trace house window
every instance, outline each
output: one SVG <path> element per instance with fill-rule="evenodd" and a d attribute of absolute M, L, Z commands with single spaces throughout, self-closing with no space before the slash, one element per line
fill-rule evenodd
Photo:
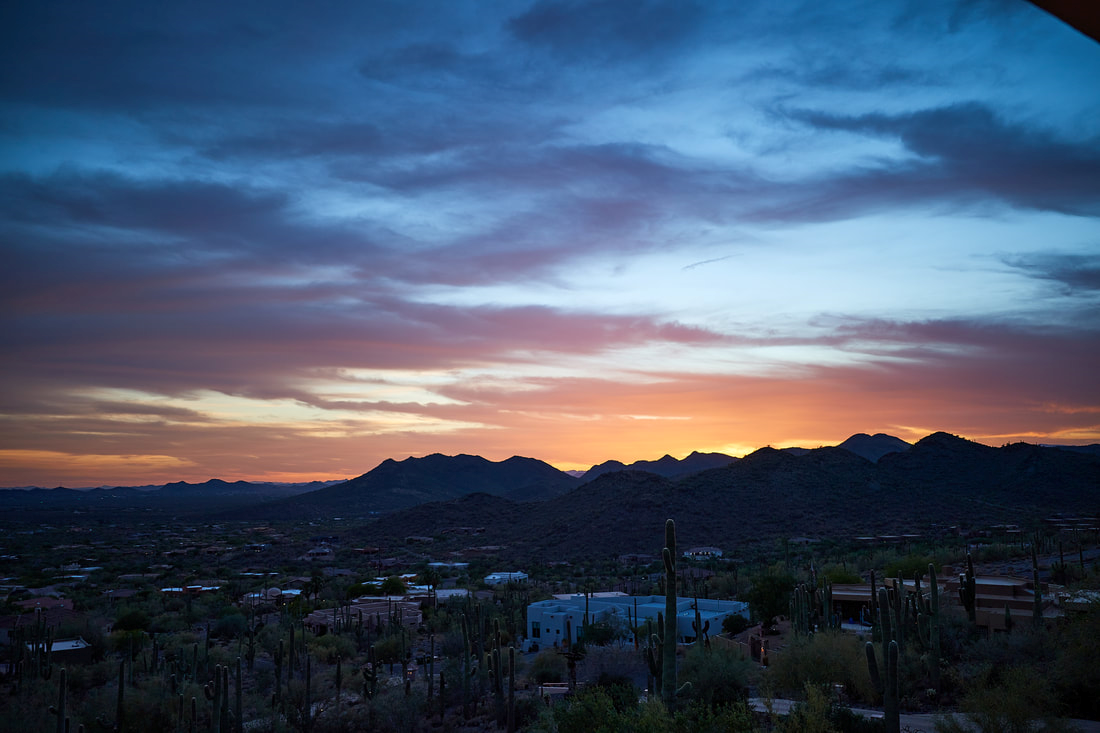
<path fill-rule="evenodd" d="M 540 638 L 540 632 L 541 634 L 540 626 L 540 622 L 533 621 L 531 625 L 531 634 L 532 638 Z"/>

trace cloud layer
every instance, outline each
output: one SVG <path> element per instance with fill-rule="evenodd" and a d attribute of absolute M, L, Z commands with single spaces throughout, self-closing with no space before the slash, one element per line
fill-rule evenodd
<path fill-rule="evenodd" d="M 912 438 L 941 428 L 986 441 L 1094 442 L 1100 439 L 1100 126 L 1100 47 L 1026 4 L 952 3 L 801 5 L 687 3 L 519 0 L 508 3 L 338 3 L 308 10 L 290 3 L 174 6 L 26 4 L 5 9 L 0 28 L 0 335 L 0 485 L 138 483 L 186 478 L 322 478 L 363 473 L 384 458 L 439 452 L 536 455 L 565 467 L 686 452 L 836 442 L 859 430 Z"/>

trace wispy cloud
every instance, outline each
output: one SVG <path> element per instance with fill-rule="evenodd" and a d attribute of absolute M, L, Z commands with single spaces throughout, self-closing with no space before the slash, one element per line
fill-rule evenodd
<path fill-rule="evenodd" d="M 7 449 L 0 484 L 64 481 L 109 484 L 111 475 L 181 478 L 355 474 L 386 457 L 428 452 L 527 453 L 569 464 L 770 443 L 921 425 L 977 436 L 1095 435 L 1100 197 L 1100 99 L 1090 93 L 1100 72 L 1100 49 L 1029 6 L 987 2 L 737 4 L 526 0 L 492 3 L 341 2 L 310 8 L 280 1 L 256 5 L 20 4 L 0 12 L 0 152 L 0 442 Z"/>
<path fill-rule="evenodd" d="M 791 115 L 821 129 L 895 137 L 917 157 L 912 161 L 844 177 L 836 183 L 836 199 L 865 201 L 877 191 L 894 202 L 915 199 L 970 204 L 996 199 L 1013 206 L 1087 216 L 1100 215 L 1100 131 L 1090 138 L 1068 142 L 1037 126 L 1005 122 L 982 104 L 962 103 L 903 115 L 870 114 L 850 117 L 814 112 L 795 112 Z"/>

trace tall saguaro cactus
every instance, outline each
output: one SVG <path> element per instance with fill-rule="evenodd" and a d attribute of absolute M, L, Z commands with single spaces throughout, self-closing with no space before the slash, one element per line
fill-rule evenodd
<path fill-rule="evenodd" d="M 66 702 L 67 704 L 67 677 L 65 668 L 61 668 L 59 678 L 58 697 L 56 707 L 51 707 L 49 711 L 57 715 L 56 733 L 66 733 L 68 728 L 67 711 Z"/>
<path fill-rule="evenodd" d="M 662 699 L 670 710 L 674 709 L 677 688 L 676 653 L 677 620 L 676 571 L 676 537 L 674 520 L 670 518 L 665 523 L 665 546 L 662 551 L 662 555 L 665 571 L 665 605 L 663 637 L 663 647 L 661 683 Z"/>
<path fill-rule="evenodd" d="M 237 657 L 236 663 L 234 687 L 235 695 L 234 714 L 233 727 L 234 733 L 243 733 L 243 704 L 242 681 L 242 669 L 241 658 Z"/>
<path fill-rule="evenodd" d="M 930 661 L 934 688 L 939 692 L 940 682 L 940 672 L 941 650 L 939 597 L 938 582 L 934 565 L 930 562 L 928 567 L 930 586 L 930 592 L 928 612 L 929 620 L 928 628 L 931 651 L 931 657 Z"/>
<path fill-rule="evenodd" d="M 1033 576 L 1034 595 L 1033 602 L 1033 624 L 1037 629 L 1042 627 L 1043 623 L 1042 608 L 1043 603 L 1038 561 L 1037 549 L 1036 546 L 1040 538 L 1037 533 L 1036 539 L 1032 544 Z"/>
<path fill-rule="evenodd" d="M 462 654 L 463 664 L 462 683 L 463 717 L 467 721 L 470 717 L 470 677 L 471 673 L 470 664 L 471 651 L 470 646 L 469 623 L 467 616 L 464 612 L 461 621 L 462 639 L 463 647 Z"/>
<path fill-rule="evenodd" d="M 508 702 L 507 715 L 507 729 L 509 733 L 516 733 L 515 688 L 515 650 L 514 646 L 509 646 L 509 662 L 508 666 L 509 670 Z"/>
<path fill-rule="evenodd" d="M 960 598 L 966 610 L 969 620 L 972 624 L 976 622 L 976 580 L 974 572 L 972 557 L 968 551 L 967 556 L 967 569 L 965 575 L 960 575 L 960 586 L 959 590 Z"/>
<path fill-rule="evenodd" d="M 120 661 L 119 666 L 119 674 L 116 707 L 116 717 L 115 730 L 119 733 L 125 733 L 126 727 L 124 715 L 125 666 L 125 661 Z"/>
<path fill-rule="evenodd" d="M 647 688 L 649 699 L 654 699 L 655 691 L 661 686 L 661 671 L 663 667 L 663 641 L 657 634 L 652 631 L 652 619 L 646 619 L 646 646 L 644 655 L 647 663 Z M 658 629 L 663 628 L 663 617 L 659 612 Z"/>
<path fill-rule="evenodd" d="M 883 695 L 884 707 L 884 719 L 886 733 L 900 733 L 899 690 L 897 669 L 899 648 L 896 641 L 884 642 L 883 647 L 884 657 L 883 674 L 880 675 L 875 655 L 873 643 L 867 642 L 865 647 L 869 671 L 873 683 L 878 692 Z"/>

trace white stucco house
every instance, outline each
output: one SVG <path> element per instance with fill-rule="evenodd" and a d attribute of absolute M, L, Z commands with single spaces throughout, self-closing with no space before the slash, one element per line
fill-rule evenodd
<path fill-rule="evenodd" d="M 566 637 L 568 620 L 569 643 L 575 643 L 582 637 L 585 609 L 585 595 L 577 594 L 529 604 L 527 611 L 527 636 L 523 647 L 526 652 L 536 645 L 541 648 L 560 647 Z M 589 596 L 588 601 L 589 623 L 608 622 L 628 630 L 631 618 L 637 618 L 640 625 L 648 619 L 656 626 L 658 613 L 664 613 L 666 598 L 662 595 L 638 596 L 616 595 L 612 596 Z M 676 601 L 677 643 L 689 644 L 696 642 L 696 634 L 692 626 L 695 619 L 695 608 L 697 602 L 701 622 L 710 622 L 709 635 L 720 634 L 725 617 L 739 614 L 748 617 L 749 613 L 748 604 L 744 602 L 686 598 L 680 597 Z"/>
<path fill-rule="evenodd" d="M 484 577 L 484 582 L 489 585 L 498 585 L 510 583 L 520 583 L 528 581 L 528 575 L 520 571 L 511 571 L 509 572 L 494 572 Z"/>

